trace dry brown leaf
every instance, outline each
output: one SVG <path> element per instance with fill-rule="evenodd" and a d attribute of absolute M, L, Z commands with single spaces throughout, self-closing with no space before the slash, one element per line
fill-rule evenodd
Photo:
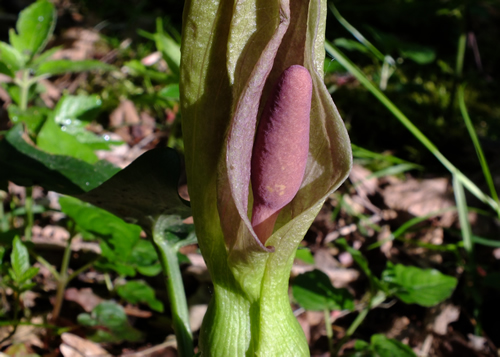
<path fill-rule="evenodd" d="M 106 357 L 111 356 L 107 351 L 97 344 L 91 341 L 82 338 L 73 334 L 67 333 L 62 333 L 61 338 L 63 343 L 60 345 L 60 349 L 61 353 L 64 357 Z"/>
<path fill-rule="evenodd" d="M 427 318 L 431 320 L 429 322 L 431 325 L 432 331 L 440 335 L 446 335 L 448 332 L 448 325 L 453 322 L 457 321 L 460 315 L 460 308 L 451 304 L 445 304 L 431 310 Z"/>
<path fill-rule="evenodd" d="M 123 140 L 130 144 L 133 140 L 132 133 L 131 135 L 130 125 L 135 125 L 140 123 L 140 118 L 138 113 L 133 102 L 129 100 L 123 100 L 119 105 L 110 115 L 110 126 L 116 128 L 115 131 Z"/>
<path fill-rule="evenodd" d="M 382 195 L 387 206 L 392 209 L 402 211 L 406 211 L 414 216 L 421 217 L 455 205 L 452 193 L 449 188 L 449 180 L 445 178 L 438 178 L 434 179 L 426 179 L 422 180 L 410 179 L 404 182 L 396 183 L 389 185 L 382 191 Z M 449 215 L 454 216 L 453 212 L 447 212 L 443 214 L 442 224 L 445 220 L 444 217 Z"/>
<path fill-rule="evenodd" d="M 84 60 L 93 58 L 94 48 L 94 44 L 101 38 L 96 30 L 79 28 L 74 27 L 67 30 L 62 36 L 63 41 L 65 42 L 67 47 L 56 52 L 51 58 L 54 60 L 65 59 L 74 60 L 72 61 Z"/>
<path fill-rule="evenodd" d="M 91 288 L 84 288 L 80 289 L 72 288 L 68 288 L 65 292 L 64 298 L 69 301 L 73 301 L 77 303 L 84 308 L 85 311 L 90 312 L 101 302 L 104 301 L 100 297 L 94 294 Z"/>
<path fill-rule="evenodd" d="M 358 164 L 354 164 L 350 173 L 349 176 L 350 181 L 355 185 L 355 188 L 359 195 L 365 197 L 375 194 L 378 188 L 378 181 L 376 177 L 369 177 L 372 173 L 371 171 Z"/>
<path fill-rule="evenodd" d="M 358 279 L 359 275 L 358 271 L 354 269 L 350 269 L 342 268 L 339 263 L 330 253 L 327 249 L 320 249 L 316 251 L 314 256 L 315 260 L 315 268 L 316 268 L 322 271 L 329 277 L 331 281 L 333 286 L 337 288 L 341 288 L 345 287 L 350 283 Z"/>

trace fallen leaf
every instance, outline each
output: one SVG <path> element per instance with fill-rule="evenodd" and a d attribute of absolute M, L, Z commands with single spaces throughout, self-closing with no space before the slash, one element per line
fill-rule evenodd
<path fill-rule="evenodd" d="M 101 302 L 105 301 L 98 296 L 94 294 L 91 288 L 84 288 L 80 289 L 72 288 L 68 288 L 65 292 L 64 298 L 69 301 L 73 301 L 77 303 L 84 308 L 85 311 L 90 312 Z"/>
<path fill-rule="evenodd" d="M 64 357 L 93 357 L 97 356 L 102 357 L 106 357 L 111 356 L 107 351 L 97 344 L 90 341 L 69 333 L 62 333 L 61 338 L 63 343 L 60 345 L 60 349 L 61 353 Z"/>

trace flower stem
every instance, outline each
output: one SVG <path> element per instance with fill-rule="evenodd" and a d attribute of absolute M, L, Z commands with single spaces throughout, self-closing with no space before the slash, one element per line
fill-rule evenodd
<path fill-rule="evenodd" d="M 176 336 L 179 356 L 184 357 L 191 357 L 194 355 L 193 346 L 193 340 L 189 322 L 189 317 L 185 293 L 177 255 L 176 244 L 169 242 L 165 235 L 165 229 L 169 226 L 168 217 L 160 217 L 156 222 L 152 236 L 154 244 L 158 254 L 166 279 L 167 290 L 169 298 L 172 316 L 174 332 Z"/>

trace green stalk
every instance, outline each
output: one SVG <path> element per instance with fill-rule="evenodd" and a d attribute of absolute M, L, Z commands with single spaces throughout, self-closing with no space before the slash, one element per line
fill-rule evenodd
<path fill-rule="evenodd" d="M 470 136 L 472 140 L 484 175 L 492 197 L 498 204 L 499 200 L 498 195 L 495 188 L 492 176 L 490 170 L 475 130 L 467 110 L 464 97 L 465 87 L 464 83 L 459 87 L 458 94 L 458 98 L 460 110 Z"/>
<path fill-rule="evenodd" d="M 385 56 L 369 41 L 353 26 L 341 15 L 333 3 L 334 2 L 329 2 L 329 7 L 331 11 L 335 17 L 344 28 L 350 32 L 357 40 L 367 48 L 381 61 L 386 62 Z"/>
<path fill-rule="evenodd" d="M 327 42 L 325 42 L 326 51 L 331 55 L 345 68 L 361 82 L 395 117 L 423 144 L 442 164 L 453 175 L 475 196 L 484 203 L 488 204 L 491 208 L 498 212 L 500 211 L 500 207 L 499 203 L 484 193 L 467 177 L 450 162 L 424 134 L 401 112 L 397 106 L 393 103 L 368 79 L 364 73 L 341 52 L 338 48 Z"/>
<path fill-rule="evenodd" d="M 29 71 L 28 69 L 24 69 L 23 71 L 22 69 L 22 76 L 20 81 L 16 81 L 16 83 L 20 88 L 20 105 L 19 107 L 21 111 L 26 111 L 28 107 L 29 88 L 32 84 L 29 77 Z"/>
<path fill-rule="evenodd" d="M 75 235 L 71 234 L 64 251 L 63 258 L 59 275 L 59 278 L 57 284 L 57 289 L 56 298 L 52 313 L 52 320 L 56 321 L 59 316 L 64 298 L 65 289 L 69 281 L 68 276 L 68 271 L 69 263 L 71 255 L 71 242 Z"/>
<path fill-rule="evenodd" d="M 26 187 L 25 205 L 26 215 L 25 236 L 25 240 L 27 241 L 31 241 L 32 237 L 32 231 L 34 222 L 33 203 L 33 188 L 31 187 Z"/>
<path fill-rule="evenodd" d="M 161 217 L 156 222 L 153 232 L 153 242 L 157 251 L 166 279 L 167 290 L 169 298 L 174 329 L 177 341 L 179 356 L 184 357 L 191 357 L 194 355 L 193 346 L 193 339 L 189 324 L 189 317 L 186 298 L 181 274 L 175 244 L 171 244 L 165 236 L 165 229 L 169 222 Z"/>
<path fill-rule="evenodd" d="M 333 343 L 333 335 L 332 324 L 330 316 L 330 311 L 327 309 L 325 309 L 324 312 L 325 325 L 327 338 L 328 338 L 328 345 L 331 356 L 334 356 L 335 351 Z"/>
<path fill-rule="evenodd" d="M 16 81 L 16 83 L 20 88 L 20 100 L 19 107 L 21 111 L 27 111 L 28 105 L 29 89 L 33 83 L 30 81 L 29 70 L 25 68 L 22 72 L 21 80 Z M 25 205 L 27 222 L 25 228 L 25 240 L 30 241 L 32 237 L 32 231 L 34 219 L 33 210 L 32 211 L 33 204 L 32 191 L 32 187 L 27 187 L 26 190 Z"/>

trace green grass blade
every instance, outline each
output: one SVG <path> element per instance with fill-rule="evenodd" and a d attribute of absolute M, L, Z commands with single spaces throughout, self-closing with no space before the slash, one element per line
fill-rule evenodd
<path fill-rule="evenodd" d="M 457 77 L 461 77 L 463 72 L 463 67 L 465 54 L 466 44 L 467 40 L 465 32 L 462 32 L 459 37 L 457 53 L 455 73 Z"/>
<path fill-rule="evenodd" d="M 475 130 L 469 115 L 467 109 L 464 97 L 465 85 L 460 85 L 458 92 L 458 97 L 459 107 L 464 121 L 468 131 L 473 143 L 486 180 L 490 191 L 490 193 L 493 199 L 498 202 L 499 200 L 494 184 L 492 176 L 481 146 L 479 141 Z"/>
<path fill-rule="evenodd" d="M 359 68 L 353 63 L 337 48 L 327 41 L 325 41 L 325 47 L 327 52 L 332 56 L 362 84 L 420 141 L 461 183 L 470 192 L 480 200 L 490 206 L 496 211 L 500 211 L 500 207 L 497 201 L 493 199 L 480 190 L 476 185 L 456 168 L 437 148 L 388 98 L 371 82 Z"/>
<path fill-rule="evenodd" d="M 334 2 L 330 2 L 329 7 L 331 11 L 335 17 L 339 22 L 348 31 L 362 44 L 367 48 L 380 60 L 384 62 L 385 60 L 385 56 L 369 41 L 353 26 L 341 15 L 333 3 Z"/>
<path fill-rule="evenodd" d="M 473 251 L 473 244 L 471 231 L 470 224 L 468 218 L 468 209 L 466 201 L 464 189 L 462 184 L 457 177 L 453 174 L 453 185 L 455 197 L 459 218 L 461 229 L 464 248 L 470 256 Z"/>

